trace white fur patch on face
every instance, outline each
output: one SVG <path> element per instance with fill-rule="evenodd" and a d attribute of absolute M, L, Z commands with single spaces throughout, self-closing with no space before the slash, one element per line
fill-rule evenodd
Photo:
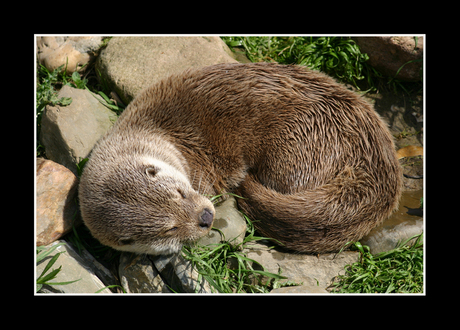
<path fill-rule="evenodd" d="M 162 170 L 157 174 L 160 176 L 164 176 L 171 177 L 179 181 L 186 183 L 190 185 L 189 181 L 185 175 L 181 172 L 172 166 L 160 160 L 148 156 L 144 156 L 143 158 L 142 156 L 142 161 L 147 165 L 153 166 L 154 167 L 159 168 Z"/>

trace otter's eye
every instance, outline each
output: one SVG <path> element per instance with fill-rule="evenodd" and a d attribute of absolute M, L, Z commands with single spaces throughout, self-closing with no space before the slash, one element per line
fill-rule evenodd
<path fill-rule="evenodd" d="M 130 238 L 120 238 L 119 240 L 119 244 L 122 245 L 131 245 L 134 241 L 134 239 Z"/>
<path fill-rule="evenodd" d="M 147 175 L 154 177 L 157 174 L 159 170 L 157 168 L 153 167 L 147 167 L 145 171 Z"/>
<path fill-rule="evenodd" d="M 183 199 L 186 199 L 187 198 L 186 194 L 181 190 L 179 189 L 177 190 L 180 195 L 181 195 Z"/>

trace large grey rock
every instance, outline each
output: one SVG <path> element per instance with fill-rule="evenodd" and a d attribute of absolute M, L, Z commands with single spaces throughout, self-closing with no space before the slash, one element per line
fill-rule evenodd
<path fill-rule="evenodd" d="M 303 285 L 310 287 L 314 287 L 323 292 L 332 282 L 333 278 L 339 274 L 345 274 L 344 267 L 359 260 L 359 253 L 354 251 L 345 251 L 339 254 L 324 254 L 314 255 L 296 254 L 281 252 L 274 249 L 270 249 L 267 245 L 258 243 L 247 244 L 244 250 L 248 258 L 255 260 L 263 266 L 266 271 L 277 274 L 281 267 L 282 272 L 281 275 L 288 278 L 279 282 L 291 281 L 299 283 L 303 281 Z M 254 265 L 255 270 L 258 265 Z"/>
<path fill-rule="evenodd" d="M 86 158 L 97 141 L 104 135 L 117 119 L 117 115 L 99 102 L 100 97 L 95 95 L 88 91 L 73 88 L 69 86 L 65 86 L 58 92 L 58 97 L 72 97 L 72 103 L 67 106 L 62 106 L 58 105 L 54 106 L 48 105 L 46 107 L 41 120 L 40 142 L 45 148 L 46 154 L 48 158 L 68 168 L 75 174 L 77 174 L 77 169 L 76 164 L 82 159 Z"/>
<path fill-rule="evenodd" d="M 119 272 L 119 276 L 122 286 L 127 293 L 173 293 L 164 282 L 160 274 L 154 266 L 152 262 L 147 255 L 141 255 L 123 252 L 120 257 Z"/>
<path fill-rule="evenodd" d="M 54 285 L 50 286 L 46 285 L 42 288 L 41 292 L 52 293 L 83 293 L 90 294 L 95 293 L 99 290 L 103 289 L 100 293 L 108 294 L 113 293 L 105 286 L 116 284 L 116 281 L 108 270 L 98 262 L 88 252 L 81 257 L 69 243 L 64 241 L 58 240 L 45 247 L 48 248 L 60 243 L 67 243 L 64 245 L 60 246 L 38 264 L 36 268 L 37 277 L 41 274 L 50 259 L 59 252 L 66 251 L 60 255 L 56 262 L 48 272 L 61 266 L 61 270 L 51 282 L 63 282 L 79 280 L 73 283 L 64 285 Z"/>
<path fill-rule="evenodd" d="M 186 260 L 180 255 L 155 256 L 145 255 L 139 255 L 131 253 L 123 252 L 120 258 L 119 271 L 120 282 L 127 293 L 211 293 L 210 285 L 204 279 L 200 278 L 198 273 L 194 270 L 190 261 Z"/>
<path fill-rule="evenodd" d="M 150 259 L 162 277 L 167 282 L 168 286 L 176 292 L 195 293 L 212 293 L 209 285 L 197 272 L 190 261 L 183 258 L 181 254 L 162 256 L 150 256 Z"/>
<path fill-rule="evenodd" d="M 101 73 L 102 77 L 119 96 L 125 104 L 129 103 L 140 90 L 174 73 L 178 73 L 190 68 L 197 68 L 215 64 L 237 62 L 229 48 L 219 37 L 212 36 L 210 37 L 113 37 L 108 43 L 106 48 L 102 50 L 96 62 L 96 66 Z"/>
<path fill-rule="evenodd" d="M 420 199 L 423 195 L 423 190 L 417 191 L 404 191 L 401 198 L 398 209 L 386 220 L 379 226 L 371 230 L 371 232 L 360 240 L 361 243 L 370 247 L 370 252 L 374 254 L 389 251 L 397 247 L 398 243 L 401 243 L 413 236 L 423 232 L 423 212 L 420 208 Z"/>
<path fill-rule="evenodd" d="M 401 80 L 410 81 L 419 81 L 421 78 L 421 69 L 423 66 L 423 55 L 424 37 L 397 36 L 393 37 L 386 36 L 384 37 L 355 37 L 353 38 L 360 48 L 361 52 L 368 54 L 369 58 L 368 63 L 384 74 Z M 398 72 L 398 71 L 404 64 L 404 67 Z M 410 63 L 410 61 L 416 61 Z"/>
<path fill-rule="evenodd" d="M 76 223 L 76 216 L 77 207 L 75 199 L 78 180 L 76 176 L 69 170 L 63 166 L 52 161 L 41 158 L 37 158 L 36 187 L 36 246 L 47 245 L 69 232 Z"/>

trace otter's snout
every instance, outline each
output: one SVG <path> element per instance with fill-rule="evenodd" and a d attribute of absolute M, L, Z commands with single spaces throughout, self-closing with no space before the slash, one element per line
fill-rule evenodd
<path fill-rule="evenodd" d="M 199 218 L 199 225 L 201 228 L 206 229 L 210 228 L 213 222 L 213 218 L 214 216 L 212 211 L 207 208 L 205 208 L 201 214 Z"/>

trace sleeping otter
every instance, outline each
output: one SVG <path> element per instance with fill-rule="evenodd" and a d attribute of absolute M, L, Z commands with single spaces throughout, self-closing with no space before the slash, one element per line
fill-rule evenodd
<path fill-rule="evenodd" d="M 250 217 L 261 234 L 275 239 L 288 249 L 304 253 L 320 253 L 337 251 L 350 241 L 358 240 L 390 215 L 397 206 L 400 197 L 402 177 L 392 138 L 385 123 L 364 99 L 324 74 L 299 67 L 267 63 L 236 64 L 215 65 L 174 75 L 142 91 L 129 105 L 112 128 L 95 146 L 81 178 L 79 197 L 83 220 L 94 236 L 103 243 L 116 249 L 140 253 L 163 254 L 178 252 L 182 246 L 206 234 L 211 228 L 215 211 L 207 197 L 230 191 L 245 198 L 237 200 L 239 207 Z"/>

